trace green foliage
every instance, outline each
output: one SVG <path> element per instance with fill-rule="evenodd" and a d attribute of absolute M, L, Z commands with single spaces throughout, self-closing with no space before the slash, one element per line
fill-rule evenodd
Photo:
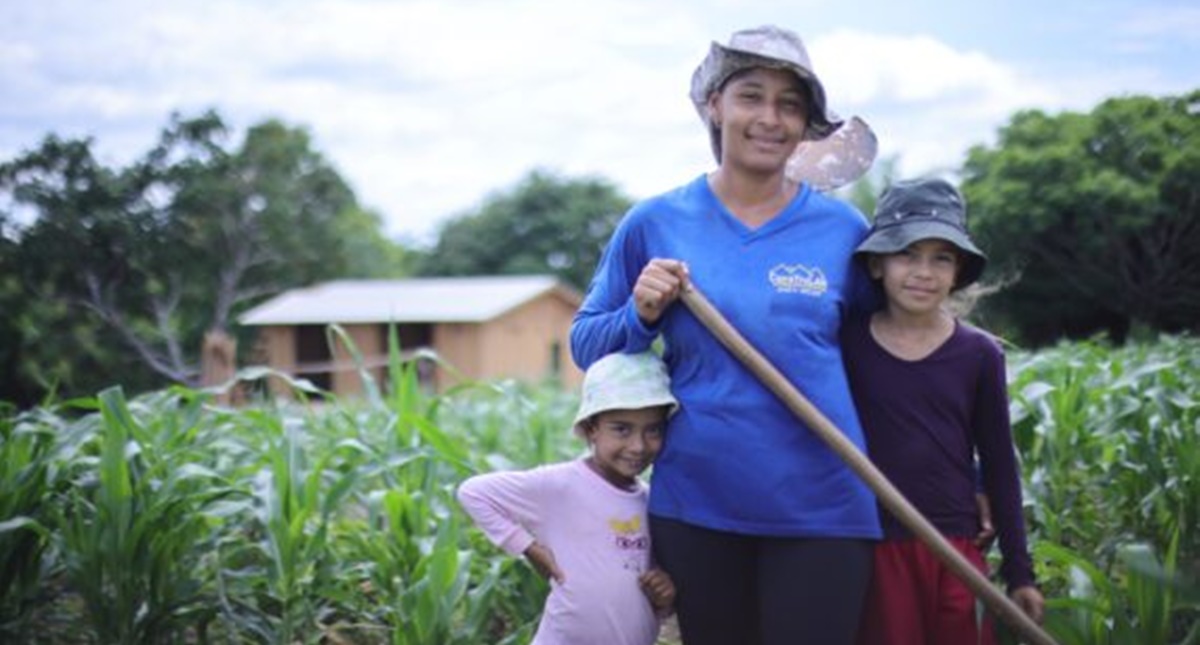
<path fill-rule="evenodd" d="M 240 144 L 232 145 L 226 124 L 212 112 L 193 118 L 173 117 L 150 150 L 126 167 L 113 167 L 95 158 L 92 140 L 64 140 L 50 134 L 38 147 L 0 165 L 0 303 L 6 314 L 0 325 L 0 396 L 27 407 L 52 390 L 72 396 L 118 383 L 135 392 L 170 383 L 196 384 L 201 340 L 206 331 L 227 329 L 234 316 L 264 297 L 288 288 L 330 278 L 395 276 L 405 271 L 403 251 L 383 236 L 378 215 L 362 209 L 348 185 L 315 149 L 307 132 L 271 120 L 251 127 Z"/>
<path fill-rule="evenodd" d="M 1056 544 L 1045 542 L 1038 544 L 1034 555 L 1048 568 L 1070 582 L 1064 594 L 1047 600 L 1046 627 L 1062 645 L 1190 645 L 1200 642 L 1200 621 L 1195 620 L 1200 604 L 1181 596 L 1188 591 L 1176 571 L 1176 542 L 1168 546 L 1164 562 L 1159 561 L 1152 548 L 1144 544 L 1126 544 L 1119 548 L 1114 566 L 1106 573 L 1090 559 Z M 1183 631 L 1184 623 L 1179 621 L 1193 622 L 1187 633 L 1175 634 L 1175 630 Z"/>
<path fill-rule="evenodd" d="M 437 276 L 552 273 L 579 289 L 585 288 L 616 225 L 632 202 L 610 184 L 598 179 L 564 179 L 542 172 L 533 172 L 509 192 L 491 196 L 477 212 L 461 215 L 444 225 L 434 248 L 420 258 L 417 269 L 420 275 Z"/>
<path fill-rule="evenodd" d="M 182 408 L 130 406 L 119 389 L 109 389 L 99 395 L 99 417 L 84 422 L 98 421 L 94 446 L 99 455 L 82 457 L 94 467 L 93 478 L 67 494 L 55 523 L 60 531 L 64 576 L 84 600 L 89 624 L 102 642 L 127 644 L 178 641 L 191 626 L 205 623 L 210 617 L 203 570 L 197 567 L 213 537 L 212 526 L 205 513 L 216 502 L 235 493 L 217 473 L 204 465 L 203 447 L 207 426 L 197 426 L 199 400 L 180 401 Z"/>
<path fill-rule="evenodd" d="M 31 423 L 24 418 L 14 416 L 7 409 L 0 420 L 0 488 L 4 493 L 0 498 L 0 570 L 0 636 L 9 639 L 25 627 L 22 623 L 37 600 L 38 588 L 43 572 L 44 556 L 51 540 L 50 524 L 51 503 L 62 487 L 60 472 L 55 466 L 54 453 L 55 439 L 53 429 L 42 424 Z"/>
<path fill-rule="evenodd" d="M 261 405 L 237 412 L 212 406 L 209 394 L 176 387 L 126 401 L 118 389 L 70 402 L 60 409 L 6 410 L 0 420 L 0 477 L 7 493 L 0 499 L 1 591 L 0 638 L 17 642 L 55 642 L 68 633 L 72 642 L 254 642 L 287 644 L 329 642 L 430 644 L 528 641 L 547 588 L 530 568 L 499 553 L 471 528 L 452 494 L 465 475 L 498 463 L 528 463 L 528 456 L 515 451 L 556 438 L 546 454 L 565 454 L 573 440 L 567 430 L 573 397 L 555 388 L 526 399 L 526 389 L 504 384 L 467 384 L 439 397 L 420 389 L 415 363 L 429 356 L 402 359 L 393 342 L 392 364 L 383 382 L 371 382 L 366 401 L 336 403 L 298 380 L 296 394 L 312 403 Z M 482 435 L 502 425 L 499 415 L 520 410 L 520 427 L 538 428 L 542 438 L 505 443 Z M 495 416 L 474 427 L 465 421 L 482 408 Z M 255 368 L 242 378 L 261 379 L 270 372 Z M 349 337 L 335 329 L 330 340 L 349 344 Z"/>
<path fill-rule="evenodd" d="M 258 632 L 267 635 L 268 642 L 284 644 L 294 642 L 318 618 L 324 589 L 331 585 L 335 575 L 329 540 L 330 526 L 333 516 L 355 483 L 356 474 L 353 469 L 335 469 L 331 464 L 340 454 L 328 446 L 310 445 L 300 426 L 275 416 L 260 415 L 254 425 L 266 437 L 260 453 L 265 456 L 253 476 L 252 513 L 246 525 L 245 546 L 251 549 L 251 553 L 237 553 L 234 545 L 231 559 L 253 565 L 258 574 L 248 579 L 257 606 Z"/>
<path fill-rule="evenodd" d="M 51 389 L 73 393 L 76 382 L 92 392 L 116 381 L 116 374 L 124 374 L 127 387 L 144 387 L 151 383 L 144 373 L 127 369 L 129 361 L 121 356 L 123 341 L 115 327 L 109 326 L 99 312 L 89 312 L 84 294 L 96 301 L 116 297 L 104 284 L 126 283 L 124 306 L 142 306 L 153 286 L 137 278 L 147 258 L 147 246 L 132 244 L 130 238 L 147 225 L 146 218 L 130 215 L 139 188 L 137 179 L 105 167 L 92 154 L 90 141 L 64 141 L 49 135 L 39 149 L 0 165 L 0 202 L 14 213 L 20 210 L 36 216 L 32 223 L 13 223 L 2 246 L 0 263 L 5 269 L 5 333 L 3 339 L 6 381 L 1 385 L 7 397 L 25 406 Z"/>
<path fill-rule="evenodd" d="M 415 364 L 436 356 L 403 357 L 393 337 L 388 373 L 369 380 L 365 399 L 338 401 L 293 380 L 300 403 L 263 403 L 238 411 L 213 406 L 209 393 L 175 388 L 127 400 L 118 391 L 25 412 L 0 409 L 0 547 L 1 638 L 10 642 L 63 642 L 52 635 L 70 634 L 70 642 L 406 643 L 528 643 L 548 588 L 529 566 L 499 551 L 471 526 L 452 496 L 456 485 L 471 473 L 566 459 L 583 449 L 568 429 L 577 398 L 560 390 L 507 383 L 469 383 L 437 395 L 421 388 Z M 1115 348 L 1089 341 L 1010 356 L 1013 422 L 1026 488 L 1029 531 L 1040 583 L 1048 599 L 1047 629 L 1063 644 L 1196 643 L 1200 635 L 1200 536 L 1197 531 L 1200 340 L 1166 336 L 1158 341 Z M 329 338 L 356 356 L 348 335 L 334 328 Z M 244 379 L 264 378 L 269 370 L 243 372 Z"/>
<path fill-rule="evenodd" d="M 1011 382 L 1013 435 L 1023 462 L 1033 532 L 1041 539 L 1111 559 L 1119 543 L 1145 542 L 1163 547 L 1177 535 L 1182 561 L 1200 564 L 1200 401 L 1200 343 L 1194 339 L 1166 337 L 1154 344 L 1138 344 L 1116 349 L 1096 343 L 1064 344 L 1032 354 L 1014 354 L 1011 364 L 1014 376 Z"/>
<path fill-rule="evenodd" d="M 1103 331 L 1120 343 L 1134 329 L 1175 332 L 1198 329 L 1200 318 L 1200 119 L 1196 119 L 1200 91 L 1158 99 L 1138 96 L 1109 99 L 1087 114 L 1066 112 L 1053 117 L 1037 111 L 1019 112 L 1001 132 L 996 148 L 976 147 L 969 152 L 963 188 L 972 214 L 974 232 L 992 260 L 988 276 L 1020 279 L 984 302 L 981 313 L 989 327 L 1005 329 L 1026 342 L 1040 346 L 1062 337 L 1081 338 Z"/>
<path fill-rule="evenodd" d="M 1200 340 L 1184 337 L 1164 337 L 1153 343 L 1136 343 L 1117 348 L 1096 342 L 1064 343 L 1032 353 L 1016 353 L 1009 359 L 1014 437 L 1022 462 L 1029 527 L 1040 579 L 1048 599 L 1047 627 L 1062 643 L 1106 645 L 1154 643 L 1195 643 L 1200 636 L 1200 608 L 1196 596 L 1196 581 L 1200 579 L 1200 409 Z"/>

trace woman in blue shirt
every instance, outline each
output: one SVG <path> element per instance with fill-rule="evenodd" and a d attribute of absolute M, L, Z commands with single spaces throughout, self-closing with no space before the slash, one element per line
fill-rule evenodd
<path fill-rule="evenodd" d="M 827 143 L 841 125 L 827 110 L 824 92 L 800 39 L 790 31 L 768 26 L 734 33 L 728 46 L 715 43 L 693 76 L 691 97 L 710 136 L 718 168 L 680 187 L 635 204 L 614 232 L 571 330 L 572 355 L 582 368 L 611 352 L 641 353 L 660 335 L 680 412 L 672 418 L 663 450 L 654 467 L 649 508 L 655 558 L 676 582 L 679 625 L 685 644 L 778 643 L 852 644 L 870 571 L 872 544 L 881 534 L 873 495 L 825 444 L 801 422 L 675 300 L 692 279 L 720 311 L 861 449 L 865 445 L 842 364 L 837 331 L 848 310 L 872 302 L 869 281 L 850 257 L 867 230 L 867 220 L 851 206 L 794 179 L 787 164 L 803 146 L 824 147 L 827 154 L 807 155 L 824 162 L 847 161 L 861 173 L 871 163 L 860 152 Z"/>

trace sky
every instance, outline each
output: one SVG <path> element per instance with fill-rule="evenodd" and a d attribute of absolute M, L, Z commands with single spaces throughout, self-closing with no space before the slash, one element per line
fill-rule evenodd
<path fill-rule="evenodd" d="M 1165 96 L 1200 89 L 1200 4 L 1192 0 L 983 0 L 977 2 L 868 0 L 336 0 L 0 0 L 0 162 L 37 147 L 45 136 L 90 137 L 102 162 L 124 166 L 148 151 L 173 112 L 192 117 L 214 108 L 234 129 L 236 143 L 251 125 L 273 118 L 309 131 L 314 146 L 350 184 L 362 205 L 380 214 L 389 237 L 411 244 L 428 245 L 449 218 L 473 212 L 489 199 L 510 191 L 533 170 L 609 181 L 631 199 L 644 198 L 686 182 L 714 167 L 706 135 L 686 95 L 690 77 L 713 41 L 726 42 L 733 30 L 772 23 L 801 35 L 835 112 L 864 118 L 879 137 L 880 159 L 894 158 L 902 176 L 959 168 L 970 145 L 994 143 L 997 132 L 1019 109 L 1089 111 L 1106 98 L 1139 94 Z"/>

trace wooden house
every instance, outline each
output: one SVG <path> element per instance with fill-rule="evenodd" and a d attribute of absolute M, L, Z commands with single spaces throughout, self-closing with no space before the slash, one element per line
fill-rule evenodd
<path fill-rule="evenodd" d="M 394 326 L 402 350 L 406 356 L 419 349 L 433 350 L 451 369 L 429 360 L 422 363 L 422 380 L 438 391 L 462 379 L 514 378 L 535 381 L 553 380 L 571 389 L 578 386 L 583 376 L 570 359 L 568 335 L 571 321 L 581 301 L 580 293 L 551 276 L 522 276 L 457 277 L 380 280 L 339 280 L 288 291 L 244 313 L 239 323 L 259 328 L 258 346 L 262 362 L 283 372 L 304 378 L 342 397 L 362 394 L 361 370 L 342 342 L 329 342 L 328 326 L 335 323 L 345 330 L 362 356 L 362 363 L 380 384 L 386 378 L 389 327 Z M 277 381 L 271 387 L 279 394 L 286 394 L 286 389 Z"/>

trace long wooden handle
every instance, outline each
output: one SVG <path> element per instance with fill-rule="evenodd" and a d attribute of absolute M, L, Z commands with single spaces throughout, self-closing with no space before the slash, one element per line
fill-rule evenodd
<path fill-rule="evenodd" d="M 1006 596 L 999 590 L 945 539 L 851 441 L 822 413 L 813 405 L 759 352 L 736 330 L 692 283 L 682 291 L 681 299 L 689 309 L 719 341 L 737 357 L 759 380 L 782 400 L 788 408 L 808 426 L 871 488 L 883 505 L 924 543 L 997 615 L 1013 627 L 1030 643 L 1037 645 L 1056 645 L 1055 641 Z"/>

